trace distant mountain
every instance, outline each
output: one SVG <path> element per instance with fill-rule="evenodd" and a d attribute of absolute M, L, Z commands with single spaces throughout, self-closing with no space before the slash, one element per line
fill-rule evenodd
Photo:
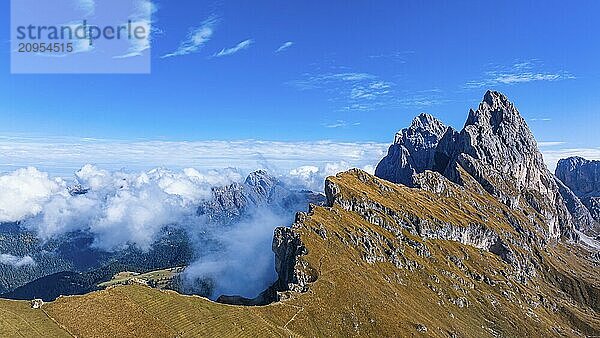
<path fill-rule="evenodd" d="M 211 221 L 223 224 L 229 224 L 238 221 L 259 208 L 266 208 L 275 213 L 293 216 L 296 211 L 305 211 L 310 203 L 320 205 L 324 203 L 325 195 L 302 189 L 296 189 L 289 187 L 283 182 L 262 170 L 258 170 L 249 174 L 243 183 L 233 183 L 229 185 L 212 189 L 213 198 L 198 207 L 197 214 L 207 216 Z"/>
<path fill-rule="evenodd" d="M 585 207 L 595 221 L 595 224 L 591 223 L 586 227 L 581 230 L 590 235 L 600 235 L 600 161 L 592 161 L 579 157 L 571 157 L 559 161 L 555 172 L 557 177 L 574 193 Z"/>

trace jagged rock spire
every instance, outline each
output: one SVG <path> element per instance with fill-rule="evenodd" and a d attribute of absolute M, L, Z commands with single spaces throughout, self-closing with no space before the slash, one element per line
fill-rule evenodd
<path fill-rule="evenodd" d="M 466 123 L 460 133 L 429 116 L 418 116 L 410 127 L 401 131 L 397 136 L 387 155 L 377 166 L 376 176 L 397 183 L 414 186 L 413 175 L 428 170 L 438 171 L 453 182 L 462 183 L 461 175 L 458 168 L 462 168 L 471 176 L 489 193 L 512 208 L 532 208 L 545 218 L 547 237 L 556 238 L 560 236 L 575 237 L 573 219 L 567 209 L 554 176 L 546 167 L 534 137 L 527 124 L 513 103 L 502 93 L 495 91 L 487 91 L 477 110 L 470 110 Z"/>

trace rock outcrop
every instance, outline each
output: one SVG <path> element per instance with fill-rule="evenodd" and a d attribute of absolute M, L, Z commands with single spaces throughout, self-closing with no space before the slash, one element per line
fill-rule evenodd
<path fill-rule="evenodd" d="M 576 238 L 574 221 L 559 190 L 554 176 L 546 167 L 533 135 L 517 109 L 502 93 L 488 90 L 477 110 L 471 110 L 463 129 L 459 132 L 450 127 L 444 129 L 443 124 L 438 121 L 425 124 L 426 127 L 417 126 L 401 131 L 398 135 L 411 135 L 407 140 L 397 136 L 387 156 L 378 166 L 376 176 L 395 182 L 411 186 L 415 186 L 415 174 L 427 170 L 437 171 L 453 182 L 463 184 L 459 169 L 461 168 L 477 181 L 483 189 L 513 209 L 532 208 L 544 217 L 546 227 L 540 230 L 545 232 L 547 238 L 554 239 L 561 237 Z M 439 137 L 439 131 L 445 129 L 444 136 Z M 410 142 L 410 140 L 429 140 L 426 142 Z"/>
<path fill-rule="evenodd" d="M 579 157 L 571 157 L 559 161 L 555 172 L 557 177 L 578 197 L 596 223 L 581 227 L 581 231 L 587 234 L 594 235 L 600 235 L 600 161 L 592 161 Z"/>
<path fill-rule="evenodd" d="M 275 255 L 275 268 L 279 277 L 275 284 L 275 290 L 280 292 L 283 291 L 307 292 L 309 283 L 316 281 L 317 276 L 316 272 L 301 258 L 308 253 L 305 246 L 302 242 L 298 233 L 294 232 L 293 228 L 280 227 L 275 230 L 272 248 Z"/>

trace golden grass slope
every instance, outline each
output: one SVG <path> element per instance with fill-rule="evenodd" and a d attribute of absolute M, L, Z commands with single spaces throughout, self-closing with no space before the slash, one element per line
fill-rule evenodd
<path fill-rule="evenodd" d="M 72 336 L 68 332 L 64 330 L 40 309 L 32 309 L 29 302 L 5 300 L 0 300 L 0 337 L 68 337 Z"/>
<path fill-rule="evenodd" d="M 378 225 L 372 224 L 356 213 L 335 205 L 330 208 L 317 206 L 294 225 L 309 253 L 302 257 L 319 275 L 306 294 L 291 293 L 288 300 L 261 307 L 246 307 L 218 304 L 203 298 L 178 294 L 137 285 L 119 286 L 82 296 L 64 297 L 44 306 L 44 312 L 77 337 L 286 337 L 293 336 L 316 337 L 396 337 L 419 336 L 442 337 L 499 337 L 532 336 L 539 337 L 600 335 L 600 319 L 596 300 L 600 301 L 600 269 L 586 258 L 590 254 L 576 244 L 559 243 L 536 251 L 539 275 L 525 284 L 517 282 L 510 277 L 511 267 L 494 254 L 455 242 L 440 240 L 423 240 L 402 229 L 403 239 Z M 478 194 L 452 187 L 452 193 L 461 196 L 444 197 L 428 192 L 395 185 L 358 171 L 351 171 L 330 179 L 339 187 L 344 198 L 373 200 L 392 208 L 427 218 L 466 225 L 475 220 L 484 220 L 507 232 L 513 230 L 496 212 L 505 208 L 486 194 Z M 392 252 L 400 253 L 403 269 L 383 258 L 370 263 L 365 258 L 367 254 L 384 257 Z M 479 199 L 487 206 L 479 209 L 475 208 L 472 199 Z M 429 254 L 416 250 L 425 246 Z"/>

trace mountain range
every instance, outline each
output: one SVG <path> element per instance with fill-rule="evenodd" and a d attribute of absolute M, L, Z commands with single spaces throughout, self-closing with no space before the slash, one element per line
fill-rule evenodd
<path fill-rule="evenodd" d="M 54 336 L 129 336 L 133 337 L 192 336 L 364 336 L 503 337 L 507 336 L 576 337 L 600 335 L 600 254 L 598 210 L 600 179 L 597 162 L 576 158 L 560 161 L 555 174 L 548 170 L 533 135 L 517 108 L 501 92 L 487 91 L 477 109 L 471 109 L 460 132 L 425 113 L 415 118 L 409 127 L 400 131 L 373 175 L 356 168 L 326 179 L 324 186 L 325 198 L 305 191 L 292 193 L 282 190 L 263 172 L 254 173 L 243 183 L 213 190 L 214 199 L 198 207 L 198 214 L 220 223 L 235 222 L 249 205 L 275 205 L 277 210 L 310 204 L 307 211 L 297 212 L 291 226 L 275 228 L 272 245 L 278 279 L 254 300 L 226 294 L 218 302 L 140 285 L 116 286 L 78 296 L 61 297 L 37 310 L 27 309 L 27 303 L 0 301 L 8 316 L 0 317 L 0 324 L 8 334 L 18 334 L 24 322 L 38 332 Z"/>

